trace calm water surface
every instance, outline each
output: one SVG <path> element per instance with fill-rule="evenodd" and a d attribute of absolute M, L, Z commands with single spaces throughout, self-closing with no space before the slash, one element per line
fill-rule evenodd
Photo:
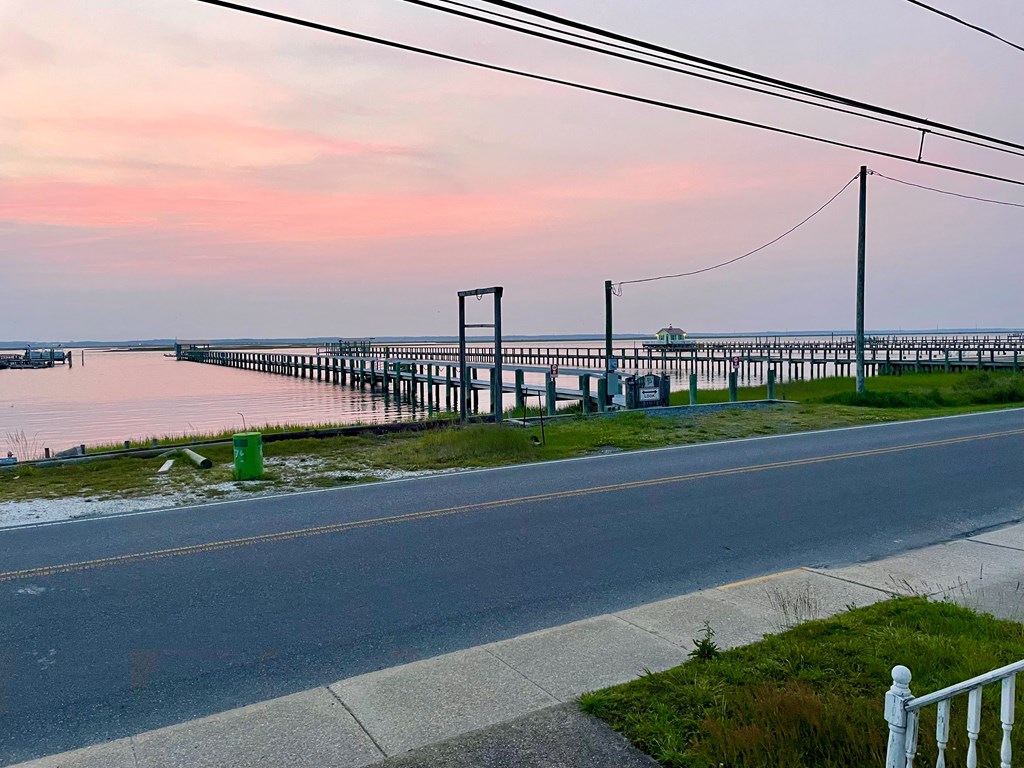
<path fill-rule="evenodd" d="M 290 423 L 300 424 L 370 422 L 412 417 L 411 411 L 393 398 L 386 400 L 365 390 L 288 377 L 176 361 L 160 352 L 106 352 L 85 350 L 85 364 L 81 365 L 81 351 L 74 351 L 74 365 L 38 370 L 0 370 L 0 450 L 6 454 L 7 433 L 21 431 L 56 451 L 79 443 L 93 444 L 168 435 L 215 432 L 255 425 Z"/>

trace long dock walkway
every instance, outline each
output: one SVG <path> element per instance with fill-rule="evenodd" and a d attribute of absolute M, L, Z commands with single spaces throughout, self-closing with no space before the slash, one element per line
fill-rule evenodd
<path fill-rule="evenodd" d="M 428 413 L 459 408 L 458 345 L 380 345 L 361 342 L 356 350 L 344 341 L 324 346 L 312 354 L 212 349 L 208 342 L 179 341 L 176 345 L 176 359 L 370 388 L 388 396 L 404 396 L 423 405 Z M 480 391 L 489 392 L 492 409 L 501 403 L 503 394 L 515 394 L 515 409 L 522 409 L 536 396 L 550 416 L 555 414 L 558 401 L 579 401 L 585 413 L 608 409 L 605 350 L 597 347 L 503 346 L 502 367 L 514 376 L 513 381 L 495 379 L 494 347 L 474 345 L 467 348 L 468 386 L 466 397 L 468 411 L 479 412 Z M 684 369 L 699 373 L 736 373 L 745 377 L 776 373 L 788 379 L 852 374 L 857 363 L 853 338 L 845 337 L 824 341 L 761 339 L 750 341 L 699 341 L 685 347 L 621 346 L 612 349 L 620 371 L 661 372 Z M 1024 338 L 1015 336 L 975 337 L 871 338 L 865 350 L 865 371 L 868 376 L 916 371 L 1019 370 L 1024 359 Z M 544 384 L 526 382 L 526 374 L 535 374 Z M 622 404 L 620 395 L 611 402 Z M 575 386 L 564 385 L 568 378 Z"/>
<path fill-rule="evenodd" d="M 819 377 L 831 372 L 837 375 L 852 375 L 856 365 L 856 349 L 853 337 L 837 337 L 828 341 L 761 339 L 750 341 L 696 341 L 685 346 L 616 346 L 612 351 L 620 370 L 647 371 L 689 370 L 710 373 L 737 370 L 744 374 L 761 374 L 771 369 L 790 378 Z M 867 375 L 932 370 L 957 371 L 973 369 L 1018 371 L 1024 363 L 1024 338 L 1014 335 L 1001 336 L 923 337 L 872 337 L 865 346 L 865 365 Z M 607 365 L 604 348 L 576 346 L 502 346 L 503 364 L 576 366 L 583 369 L 604 371 Z M 421 345 L 371 345 L 364 345 L 364 354 L 385 358 L 406 357 L 437 362 L 458 362 L 458 346 L 453 344 Z M 474 344 L 467 349 L 467 363 L 494 363 L 494 349 Z M 324 354 L 339 353 L 345 348 L 344 341 L 321 348 Z"/>
<path fill-rule="evenodd" d="M 336 384 L 349 384 L 378 390 L 383 394 L 408 397 L 425 404 L 428 414 L 435 410 L 458 410 L 460 384 L 457 362 L 407 356 L 400 347 L 385 356 L 322 354 L 285 354 L 273 352 L 220 350 L 182 342 L 176 345 L 176 358 L 181 360 L 318 380 Z M 580 401 L 584 412 L 607 410 L 606 386 L 608 381 L 604 370 L 569 367 L 560 369 L 554 377 L 549 366 L 503 363 L 503 370 L 513 372 L 514 381 L 496 381 L 494 374 L 494 361 L 489 361 L 475 361 L 470 364 L 467 398 L 473 412 L 479 411 L 479 395 L 481 391 L 489 392 L 491 405 L 502 402 L 499 393 L 515 394 L 515 408 L 524 408 L 531 396 L 542 398 L 548 415 L 555 415 L 558 401 Z M 525 382 L 526 373 L 544 375 L 544 385 Z M 565 377 L 576 378 L 577 388 L 558 385 Z"/>

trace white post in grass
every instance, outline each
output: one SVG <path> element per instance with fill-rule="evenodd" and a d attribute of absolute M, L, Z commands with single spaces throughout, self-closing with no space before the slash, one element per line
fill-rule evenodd
<path fill-rule="evenodd" d="M 906 741 L 908 714 L 904 703 L 913 698 L 909 686 L 912 677 L 909 668 L 897 664 L 892 670 L 893 684 L 885 696 L 885 718 L 889 726 L 889 735 L 886 760 L 886 768 L 906 768 Z"/>
<path fill-rule="evenodd" d="M 980 731 L 981 712 L 982 698 L 981 700 L 982 686 L 977 686 L 970 690 L 968 696 L 967 730 L 969 742 L 966 763 L 967 768 L 977 768 L 977 742 Z"/>
<path fill-rule="evenodd" d="M 1011 676 L 1003 679 L 1001 691 L 1001 720 L 1003 733 L 1000 754 L 1001 768 L 1011 768 L 1011 744 L 1010 739 L 1014 718 L 1015 696 L 1015 677 Z"/>
<path fill-rule="evenodd" d="M 893 684 L 885 697 L 885 715 L 890 731 L 885 768 L 913 768 L 917 747 L 918 714 L 921 709 L 933 704 L 937 705 L 936 730 L 937 757 L 936 768 L 946 768 L 946 753 L 950 724 L 950 701 L 953 697 L 967 693 L 967 725 L 968 747 L 965 762 L 967 768 L 978 768 L 978 741 L 981 725 L 983 685 L 1001 683 L 1000 723 L 1002 731 L 1000 751 L 1000 768 L 1012 768 L 1011 734 L 1014 722 L 1016 675 L 1024 672 L 1024 659 L 933 692 L 915 697 L 910 694 L 909 685 L 911 674 L 907 667 L 899 666 L 892 669 Z"/>

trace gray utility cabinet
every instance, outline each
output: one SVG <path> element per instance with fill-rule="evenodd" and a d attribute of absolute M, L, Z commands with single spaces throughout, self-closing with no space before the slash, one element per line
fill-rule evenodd
<path fill-rule="evenodd" d="M 653 407 L 663 407 L 669 405 L 670 380 L 668 376 L 648 375 L 631 376 L 625 379 L 626 401 L 627 408 L 631 409 Z"/>

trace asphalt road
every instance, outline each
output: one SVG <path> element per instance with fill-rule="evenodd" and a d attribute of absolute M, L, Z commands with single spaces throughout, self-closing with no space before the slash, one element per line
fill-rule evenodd
<path fill-rule="evenodd" d="M 1014 410 L 919 422 L 620 454 L 98 519 L 0 530 L 0 766 L 135 733 L 367 672 L 711 586 L 803 565 L 836 565 L 880 557 L 1024 518 L 1024 410 Z"/>

